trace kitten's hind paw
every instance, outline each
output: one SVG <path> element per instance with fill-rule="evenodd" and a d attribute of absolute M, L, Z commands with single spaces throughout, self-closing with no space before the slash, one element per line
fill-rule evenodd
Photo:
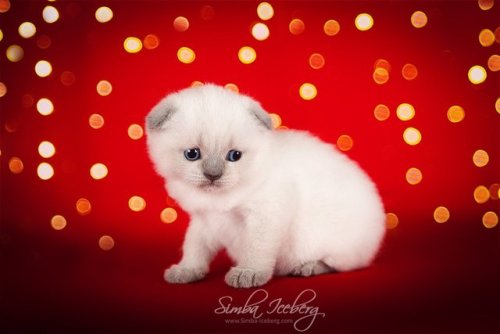
<path fill-rule="evenodd" d="M 300 265 L 295 268 L 291 271 L 290 275 L 295 276 L 302 276 L 307 277 L 321 274 L 331 272 L 333 271 L 330 267 L 323 262 L 321 261 L 312 261 Z"/>
<path fill-rule="evenodd" d="M 206 271 L 199 269 L 182 267 L 178 265 L 172 265 L 169 269 L 165 270 L 164 274 L 164 278 L 167 282 L 177 284 L 188 283 L 200 280 L 206 275 Z"/>
<path fill-rule="evenodd" d="M 225 277 L 225 282 L 229 285 L 236 288 L 248 288 L 261 286 L 267 283 L 272 277 L 272 272 L 263 271 L 259 271 L 252 269 L 243 268 L 237 267 L 232 267 Z"/>

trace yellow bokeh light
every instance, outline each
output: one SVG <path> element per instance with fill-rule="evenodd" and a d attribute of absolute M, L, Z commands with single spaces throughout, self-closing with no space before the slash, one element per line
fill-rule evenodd
<path fill-rule="evenodd" d="M 107 166 L 101 163 L 95 163 L 90 169 L 90 174 L 93 179 L 98 180 L 104 179 L 108 174 L 108 170 Z"/>
<path fill-rule="evenodd" d="M 195 53 L 191 48 L 187 47 L 183 47 L 179 48 L 177 53 L 177 57 L 179 61 L 185 64 L 188 64 L 193 63 L 196 57 Z"/>
<path fill-rule="evenodd" d="M 7 93 L 7 86 L 2 82 L 0 82 L 0 97 L 2 97 L 6 95 Z"/>
<path fill-rule="evenodd" d="M 487 77 L 487 75 L 486 71 L 483 67 L 479 65 L 475 65 L 470 68 L 468 72 L 468 77 L 470 82 L 474 84 L 479 84 L 485 81 Z"/>
<path fill-rule="evenodd" d="M 305 28 L 305 26 L 304 22 L 300 19 L 293 19 L 289 24 L 289 31 L 294 35 L 298 35 L 304 32 Z"/>
<path fill-rule="evenodd" d="M 420 183 L 422 181 L 423 177 L 422 172 L 417 168 L 413 167 L 409 169 L 408 169 L 406 173 L 406 181 L 411 185 L 416 185 Z"/>
<path fill-rule="evenodd" d="M 397 215 L 393 213 L 387 213 L 386 216 L 386 228 L 388 229 L 392 229 L 396 228 L 399 224 L 399 219 Z"/>
<path fill-rule="evenodd" d="M 204 85 L 204 83 L 200 81 L 195 80 L 195 82 L 194 80 L 191 84 L 191 87 L 199 87 Z"/>
<path fill-rule="evenodd" d="M 272 5 L 267 2 L 261 2 L 257 7 L 257 14 L 259 18 L 265 21 L 271 19 L 274 15 L 274 10 L 272 6 Z"/>
<path fill-rule="evenodd" d="M 100 7 L 96 10 L 95 15 L 96 20 L 101 23 L 106 23 L 112 20 L 113 16 L 113 12 L 110 7 L 103 6 L 101 7 Z"/>
<path fill-rule="evenodd" d="M 406 143 L 413 146 L 418 144 L 422 141 L 422 136 L 419 130 L 413 127 L 409 127 L 404 131 L 403 136 L 403 138 Z"/>
<path fill-rule="evenodd" d="M 107 235 L 104 235 L 99 238 L 98 244 L 101 250 L 108 251 L 114 248 L 115 244 L 115 242 L 113 238 L 111 236 Z"/>
<path fill-rule="evenodd" d="M 24 38 L 29 38 L 33 37 L 36 33 L 36 26 L 31 22 L 24 22 L 19 26 L 18 31 L 19 35 Z"/>
<path fill-rule="evenodd" d="M 139 38 L 131 36 L 132 37 L 127 37 L 124 41 L 123 46 L 126 52 L 131 53 L 137 53 L 141 51 L 143 46 L 142 43 L 142 42 Z"/>
<path fill-rule="evenodd" d="M 67 226 L 67 222 L 65 218 L 61 215 L 56 215 L 51 218 L 51 226 L 53 229 L 58 231 L 63 229 Z"/>
<path fill-rule="evenodd" d="M 353 146 L 353 142 L 352 138 L 348 135 L 341 135 L 337 140 L 337 148 L 342 151 L 347 151 L 351 150 Z"/>
<path fill-rule="evenodd" d="M 8 47 L 6 51 L 6 56 L 9 61 L 13 62 L 17 62 L 21 60 L 24 56 L 24 51 L 22 47 L 18 45 L 12 45 Z"/>
<path fill-rule="evenodd" d="M 50 158 L 54 156 L 56 152 L 55 146 L 50 142 L 48 141 L 43 141 L 39 144 L 38 148 L 38 152 L 41 157 L 46 158 Z"/>
<path fill-rule="evenodd" d="M 36 108 L 40 115 L 47 116 L 53 113 L 54 109 L 54 106 L 52 102 L 47 98 L 42 98 L 38 100 Z"/>
<path fill-rule="evenodd" d="M 129 199 L 128 204 L 128 205 L 131 210 L 135 212 L 139 212 L 145 209 L 146 205 L 146 202 L 142 197 L 138 196 L 133 196 Z"/>
<path fill-rule="evenodd" d="M 486 29 L 484 29 L 480 31 L 478 39 L 479 39 L 480 44 L 484 47 L 488 47 L 494 44 L 495 40 L 495 35 L 492 30 Z"/>
<path fill-rule="evenodd" d="M 500 115 L 500 98 L 497 98 L 496 102 L 495 103 L 495 108 L 498 114 L 499 113 Z"/>
<path fill-rule="evenodd" d="M 355 25 L 358 30 L 362 31 L 366 31 L 372 28 L 374 24 L 374 21 L 371 15 L 367 13 L 360 13 L 355 19 Z"/>
<path fill-rule="evenodd" d="M 447 117 L 450 122 L 455 123 L 461 122 L 464 118 L 465 117 L 465 113 L 464 109 L 460 106 L 456 105 L 449 107 L 447 114 Z"/>
<path fill-rule="evenodd" d="M 113 88 L 110 82 L 106 80 L 102 80 L 98 82 L 96 88 L 98 94 L 102 96 L 107 96 L 111 94 Z"/>
<path fill-rule="evenodd" d="M 274 113 L 270 113 L 269 116 L 271 119 L 274 130 L 275 129 L 279 128 L 282 124 L 282 120 L 280 116 L 279 115 Z"/>
<path fill-rule="evenodd" d="M 3 32 L 0 28 L 0 41 L 4 40 L 3 39 Z"/>
<path fill-rule="evenodd" d="M 428 20 L 427 16 L 424 12 L 420 11 L 416 11 L 412 14 L 411 19 L 411 24 L 416 28 L 422 28 L 427 25 Z"/>
<path fill-rule="evenodd" d="M 95 129 L 99 129 L 103 127 L 104 125 L 104 117 L 99 114 L 91 114 L 89 118 L 89 124 L 91 128 Z"/>
<path fill-rule="evenodd" d="M 396 113 L 398 118 L 403 121 L 407 121 L 413 119 L 415 115 L 415 110 L 413 106 L 411 104 L 407 103 L 401 103 L 397 108 Z"/>
<path fill-rule="evenodd" d="M 374 64 L 374 70 L 377 68 L 382 68 L 387 70 L 387 72 L 391 72 L 391 65 L 388 60 L 380 58 L 381 59 L 377 59 Z"/>
<path fill-rule="evenodd" d="M 253 63 L 256 59 L 257 56 L 255 51 L 252 47 L 246 46 L 243 47 L 239 49 L 238 56 L 239 60 L 244 64 L 249 64 Z"/>
<path fill-rule="evenodd" d="M 8 163 L 9 169 L 13 174 L 20 174 L 24 169 L 24 165 L 21 159 L 17 157 L 14 157 L 10 158 Z"/>
<path fill-rule="evenodd" d="M 450 217 L 450 213 L 448 209 L 447 208 L 443 206 L 440 206 L 435 209 L 433 214 L 434 220 L 438 223 L 444 223 L 448 221 Z"/>
<path fill-rule="evenodd" d="M 304 83 L 300 86 L 299 90 L 299 94 L 302 99 L 306 100 L 310 100 L 314 99 L 317 95 L 317 88 L 311 83 Z"/>
<path fill-rule="evenodd" d="M 323 29 L 326 35 L 331 36 L 333 36 L 339 33 L 340 29 L 340 24 L 335 20 L 331 19 L 331 20 L 326 21 L 323 27 Z"/>
<path fill-rule="evenodd" d="M 51 179 L 54 175 L 54 170 L 52 166 L 49 163 L 43 162 L 38 165 L 37 172 L 38 177 L 43 180 L 47 180 Z"/>
<path fill-rule="evenodd" d="M 485 11 L 491 9 L 494 5 L 494 0 L 478 0 L 478 4 L 480 8 L 481 9 Z"/>
<path fill-rule="evenodd" d="M 487 63 L 488 65 L 488 67 L 491 71 L 496 72 L 500 70 L 500 56 L 498 55 L 494 55 L 490 56 Z"/>
<path fill-rule="evenodd" d="M 189 20 L 185 17 L 181 16 L 174 18 L 173 25 L 174 29 L 179 32 L 183 32 L 189 29 Z"/>
<path fill-rule="evenodd" d="M 389 78 L 389 73 L 386 69 L 381 67 L 376 67 L 373 73 L 373 80 L 378 84 L 384 84 L 388 82 Z"/>
<path fill-rule="evenodd" d="M 40 77 L 45 77 L 49 76 L 52 72 L 52 66 L 49 61 L 43 60 L 41 60 L 37 62 L 35 66 L 35 70 L 36 74 Z"/>
<path fill-rule="evenodd" d="M 383 121 L 387 120 L 390 116 L 390 111 L 388 107 L 386 105 L 382 104 L 378 104 L 374 109 L 374 116 L 377 120 L 382 121 Z"/>
<path fill-rule="evenodd" d="M 472 158 L 474 165 L 476 165 L 478 167 L 483 167 L 487 165 L 489 161 L 489 157 L 488 153 L 485 150 L 479 149 L 475 151 Z"/>
<path fill-rule="evenodd" d="M 138 140 L 142 138 L 144 134 L 144 131 L 142 127 L 138 124 L 131 124 L 128 128 L 127 132 L 129 137 L 134 140 Z"/>
<path fill-rule="evenodd" d="M 270 33 L 269 29 L 266 24 L 262 23 L 258 22 L 260 23 L 256 23 L 252 28 L 251 32 L 253 37 L 257 40 L 261 41 L 265 40 L 269 37 Z"/>
<path fill-rule="evenodd" d="M 309 65 L 314 69 L 319 69 L 323 68 L 325 64 L 325 60 L 323 56 L 321 54 L 317 53 L 313 53 L 309 58 Z"/>
<path fill-rule="evenodd" d="M 147 35 L 146 35 L 143 41 L 143 44 L 146 49 L 151 50 L 156 49 L 159 45 L 159 37 L 153 34 L 149 34 Z"/>
<path fill-rule="evenodd" d="M 490 197 L 490 193 L 488 188 L 483 185 L 481 185 L 476 187 L 473 194 L 474 198 L 475 201 L 480 204 L 486 203 L 489 199 Z"/>
<path fill-rule="evenodd" d="M 85 198 L 81 198 L 77 200 L 76 205 L 76 209 L 78 213 L 78 214 L 83 215 L 81 216 L 87 215 L 91 212 L 91 208 L 92 208 L 91 204 L 89 200 Z"/>
<path fill-rule="evenodd" d="M 498 223 L 498 216 L 495 212 L 491 211 L 489 211 L 485 213 L 482 218 L 483 226 L 485 226 L 487 228 L 494 228 Z"/>
<path fill-rule="evenodd" d="M 414 80 L 418 75 L 418 71 L 416 66 L 412 64 L 405 64 L 402 69 L 402 75 L 404 79 L 409 80 Z"/>
<path fill-rule="evenodd" d="M 237 93 L 239 92 L 239 89 L 237 85 L 233 83 L 227 83 L 224 87 L 227 89 Z"/>
<path fill-rule="evenodd" d="M 168 224 L 172 223 L 176 221 L 178 217 L 178 215 L 175 209 L 170 207 L 162 210 L 160 217 L 161 221 Z"/>
<path fill-rule="evenodd" d="M 52 23 L 56 22 L 59 18 L 59 13 L 57 9 L 55 7 L 51 6 L 47 6 L 43 9 L 42 14 L 43 20 L 48 23 Z"/>

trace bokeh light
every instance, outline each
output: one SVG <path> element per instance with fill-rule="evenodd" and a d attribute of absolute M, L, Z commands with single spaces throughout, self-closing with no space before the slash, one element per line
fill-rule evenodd
<path fill-rule="evenodd" d="M 488 188 L 483 185 L 479 185 L 474 189 L 473 196 L 475 201 L 480 204 L 486 203 L 489 199 L 490 197 L 490 193 Z"/>
<path fill-rule="evenodd" d="M 498 183 L 494 183 L 489 187 L 490 197 L 493 200 L 498 200 L 500 197 L 500 184 Z"/>
<path fill-rule="evenodd" d="M 382 121 L 383 121 L 387 120 L 390 116 L 390 110 L 386 105 L 382 104 L 378 104 L 374 109 L 374 116 L 377 120 Z"/>
<path fill-rule="evenodd" d="M 485 81 L 487 77 L 487 75 L 486 71 L 483 67 L 479 65 L 475 65 L 470 68 L 468 72 L 468 77 L 470 82 L 474 84 L 479 84 Z"/>
<path fill-rule="evenodd" d="M 123 46 L 126 52 L 131 53 L 137 53 L 141 51 L 143 46 L 142 43 L 142 42 L 139 38 L 131 36 L 132 37 L 127 37 L 124 41 Z"/>
<path fill-rule="evenodd" d="M 500 98 L 497 98 L 496 102 L 495 103 L 495 108 L 498 114 L 499 113 L 500 115 Z"/>
<path fill-rule="evenodd" d="M 435 209 L 433 214 L 434 220 L 438 223 L 444 223 L 448 221 L 450 217 L 450 213 L 448 209 L 447 208 L 443 206 L 440 206 Z"/>
<path fill-rule="evenodd" d="M 215 11 L 214 7 L 209 5 L 206 5 L 201 8 L 200 15 L 203 21 L 208 21 L 212 20 L 215 16 Z"/>
<path fill-rule="evenodd" d="M 23 59 L 24 55 L 24 51 L 22 47 L 18 45 L 12 45 L 8 47 L 6 51 L 6 56 L 9 61 L 14 62 L 18 62 Z"/>
<path fill-rule="evenodd" d="M 11 5 L 9 0 L 0 0 L 0 13 L 5 13 L 10 10 Z"/>
<path fill-rule="evenodd" d="M 422 141 L 422 136 L 419 130 L 413 127 L 408 127 L 404 132 L 403 134 L 403 138 L 405 142 L 409 145 L 413 146 L 418 144 Z"/>
<path fill-rule="evenodd" d="M 108 235 L 104 235 L 100 237 L 98 243 L 100 249 L 104 251 L 108 251 L 114 248 L 115 244 L 115 243 L 114 239 L 110 236 Z"/>
<path fill-rule="evenodd" d="M 0 97 L 2 97 L 6 95 L 7 93 L 7 89 L 6 85 L 2 82 L 0 82 Z"/>
<path fill-rule="evenodd" d="M 97 93 L 101 96 L 107 96 L 111 94 L 113 89 L 112 85 L 109 81 L 105 80 L 102 80 L 98 82 L 96 87 Z"/>
<path fill-rule="evenodd" d="M 392 229 L 396 228 L 399 224 L 399 219 L 397 215 L 393 213 L 387 213 L 386 216 L 386 228 L 388 229 Z"/>
<path fill-rule="evenodd" d="M 485 11 L 491 9 L 494 5 L 494 0 L 478 0 L 478 4 L 480 8 L 481 9 Z"/>
<path fill-rule="evenodd" d="M 411 168 L 409 168 L 406 173 L 406 181 L 411 185 L 416 185 L 420 183 L 422 181 L 423 177 L 421 170 L 417 168 L 413 167 Z"/>
<path fill-rule="evenodd" d="M 189 21 L 186 17 L 180 16 L 179 16 L 174 19 L 173 24 L 174 29 L 179 32 L 183 32 L 189 29 Z"/>
<path fill-rule="evenodd" d="M 475 151 L 472 158 L 474 165 L 476 165 L 478 167 L 483 167 L 487 165 L 489 161 L 489 155 L 486 151 L 482 149 L 479 149 Z"/>
<path fill-rule="evenodd" d="M 47 180 L 51 179 L 54 175 L 54 170 L 52 166 L 49 163 L 43 162 L 39 164 L 37 168 L 37 173 L 38 177 L 42 180 Z"/>
<path fill-rule="evenodd" d="M 465 113 L 464 109 L 460 106 L 456 105 L 449 107 L 447 114 L 447 117 L 450 122 L 455 123 L 461 122 L 464 118 L 465 117 Z"/>
<path fill-rule="evenodd" d="M 75 74 L 73 72 L 69 71 L 65 71 L 61 73 L 60 78 L 61 83 L 65 86 L 70 86 L 74 84 L 76 80 Z"/>
<path fill-rule="evenodd" d="M 24 38 L 29 38 L 33 37 L 36 33 L 36 26 L 31 22 L 24 22 L 19 26 L 18 31 L 19 35 Z"/>
<path fill-rule="evenodd" d="M 91 128 L 95 129 L 99 129 L 103 127 L 104 125 L 104 117 L 99 114 L 91 114 L 89 118 L 89 124 Z"/>
<path fill-rule="evenodd" d="M 269 116 L 271 119 L 274 130 L 275 129 L 279 128 L 282 124 L 282 120 L 280 116 L 279 115 L 274 113 L 270 113 Z"/>
<path fill-rule="evenodd" d="M 373 80 L 378 84 L 384 84 L 388 82 L 389 78 L 389 73 L 387 69 L 380 67 L 376 67 L 373 73 Z"/>
<path fill-rule="evenodd" d="M 309 65 L 314 69 L 319 69 L 323 68 L 325 64 L 325 60 L 323 56 L 321 54 L 317 53 L 313 53 L 309 58 Z"/>
<path fill-rule="evenodd" d="M 396 113 L 398 118 L 403 121 L 407 121 L 413 119 L 415 115 L 415 111 L 414 106 L 408 103 L 401 103 L 397 108 Z"/>
<path fill-rule="evenodd" d="M 412 14 L 411 19 L 411 24 L 416 28 L 422 28 L 426 26 L 428 21 L 427 15 L 423 12 L 421 11 L 416 11 Z"/>
<path fill-rule="evenodd" d="M 52 72 L 52 67 L 51 63 L 45 60 L 41 60 L 37 62 L 35 66 L 35 70 L 36 74 L 40 77 L 48 77 Z"/>
<path fill-rule="evenodd" d="M 485 29 L 481 30 L 478 37 L 480 44 L 484 47 L 488 47 L 494 44 L 495 42 L 495 34 L 489 29 Z"/>
<path fill-rule="evenodd" d="M 493 55 L 491 56 L 490 56 L 487 63 L 488 67 L 491 71 L 496 72 L 500 70 L 500 56 L 498 55 Z"/>
<path fill-rule="evenodd" d="M 298 35 L 303 33 L 305 29 L 305 25 L 303 21 L 301 19 L 295 18 L 297 19 L 293 19 L 289 24 L 289 31 L 294 35 Z"/>
<path fill-rule="evenodd" d="M 314 99 L 317 95 L 317 88 L 311 83 L 304 83 L 300 86 L 299 90 L 299 94 L 302 99 L 306 100 L 310 100 Z"/>
<path fill-rule="evenodd" d="M 67 225 L 67 220 L 61 215 L 56 215 L 51 218 L 51 226 L 53 229 L 58 231 L 64 229 Z"/>
<path fill-rule="evenodd" d="M 354 143 L 353 142 L 352 138 L 348 135 L 341 135 L 337 140 L 337 148 L 342 151 L 348 151 L 352 149 Z"/>
<path fill-rule="evenodd" d="M 262 23 L 258 22 L 260 23 L 257 23 L 253 26 L 251 31 L 252 35 L 256 40 L 261 41 L 265 40 L 269 37 L 270 33 L 269 29 L 266 24 Z"/>
<path fill-rule="evenodd" d="M 10 171 L 14 174 L 18 174 L 22 173 L 24 169 L 24 165 L 21 159 L 17 157 L 13 157 L 9 159 L 8 166 Z"/>
<path fill-rule="evenodd" d="M 38 152 L 41 157 L 46 158 L 50 158 L 54 156 L 56 152 L 55 146 L 50 142 L 48 141 L 43 141 L 39 144 L 38 148 Z"/>
<path fill-rule="evenodd" d="M 139 212 L 145 209 L 146 205 L 146 202 L 142 197 L 134 195 L 135 196 L 130 197 L 129 201 L 128 202 L 129 209 L 135 212 Z"/>
<path fill-rule="evenodd" d="M 105 178 L 108 174 L 108 170 L 107 166 L 102 163 L 96 163 L 90 167 L 90 174 L 93 179 L 96 180 L 101 180 Z"/>
<path fill-rule="evenodd" d="M 182 63 L 187 64 L 193 63 L 196 57 L 195 53 L 191 48 L 187 47 L 181 47 L 178 49 L 177 56 L 178 60 Z"/>
<path fill-rule="evenodd" d="M 389 61 L 385 59 L 380 58 L 376 60 L 374 64 L 374 70 L 377 68 L 382 68 L 386 70 L 388 71 L 386 72 L 391 72 L 392 67 Z"/>
<path fill-rule="evenodd" d="M 106 23 L 112 20 L 113 16 L 113 12 L 110 7 L 103 6 L 101 7 L 100 7 L 96 10 L 95 15 L 96 20 L 101 23 Z"/>
<path fill-rule="evenodd" d="M 255 51 L 252 47 L 246 46 L 245 46 L 241 48 L 240 49 L 238 53 L 238 58 L 242 64 L 249 64 L 253 63 L 256 59 L 257 56 Z"/>
<path fill-rule="evenodd" d="M 138 124 L 131 124 L 128 128 L 127 132 L 129 137 L 134 140 L 138 140 L 142 138 L 144 134 L 144 131 L 142 127 Z"/>
<path fill-rule="evenodd" d="M 323 27 L 323 29 L 326 35 L 331 36 L 333 36 L 339 33 L 340 31 L 340 24 L 335 20 L 331 19 L 327 21 L 326 21 Z"/>
<path fill-rule="evenodd" d="M 495 212 L 491 211 L 489 211 L 485 213 L 482 218 L 483 226 L 487 228 L 494 228 L 498 223 L 498 216 Z"/>
<path fill-rule="evenodd" d="M 414 80 L 418 75 L 418 71 L 415 65 L 411 64 L 405 64 L 402 69 L 402 75 L 404 79 L 409 80 Z"/>
<path fill-rule="evenodd" d="M 361 31 L 365 31 L 369 30 L 373 27 L 374 23 L 374 21 L 371 15 L 367 13 L 360 13 L 355 19 L 355 25 L 357 29 Z"/>
<path fill-rule="evenodd" d="M 54 109 L 54 105 L 53 105 L 52 101 L 47 98 L 43 98 L 39 99 L 36 106 L 38 113 L 44 116 L 47 116 L 53 113 Z"/>
<path fill-rule="evenodd" d="M 168 224 L 172 223 L 176 221 L 178 216 L 177 212 L 174 208 L 170 208 L 170 207 L 162 210 L 160 216 L 161 221 Z"/>
<path fill-rule="evenodd" d="M 44 21 L 51 24 L 52 23 L 56 22 L 59 18 L 59 13 L 57 9 L 55 7 L 51 6 L 47 6 L 43 9 L 42 14 L 42 16 Z"/>
<path fill-rule="evenodd" d="M 3 39 L 3 32 L 0 28 L 0 41 L 4 40 Z"/>
<path fill-rule="evenodd" d="M 239 89 L 237 85 L 233 83 L 227 83 L 224 87 L 227 89 L 237 93 L 239 92 Z"/>
<path fill-rule="evenodd" d="M 81 198 L 77 200 L 76 205 L 76 209 L 77 213 L 83 216 L 90 214 L 92 208 L 91 204 L 89 200 L 85 198 Z"/>
<path fill-rule="evenodd" d="M 145 49 L 151 50 L 156 49 L 159 45 L 159 37 L 153 34 L 149 34 L 147 35 L 146 35 L 143 41 L 143 45 Z"/>
<path fill-rule="evenodd" d="M 274 15 L 274 10 L 272 6 L 272 5 L 267 2 L 261 2 L 257 7 L 257 14 L 259 18 L 265 21 L 266 20 L 270 20 Z"/>

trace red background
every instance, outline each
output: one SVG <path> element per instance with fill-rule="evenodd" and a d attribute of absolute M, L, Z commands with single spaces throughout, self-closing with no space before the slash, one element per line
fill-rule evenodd
<path fill-rule="evenodd" d="M 310 331 L 359 332 L 499 332 L 500 254 L 498 226 L 487 230 L 481 220 L 486 211 L 499 212 L 498 193 L 481 205 L 473 199 L 474 188 L 500 183 L 499 152 L 499 115 L 494 104 L 500 96 L 498 73 L 487 68 L 487 59 L 498 52 L 498 41 L 489 47 L 480 46 L 478 35 L 484 27 L 495 31 L 499 23 L 499 3 L 485 11 L 474 1 L 390 1 L 272 2 L 275 14 L 267 23 L 271 37 L 261 42 L 251 36 L 251 26 L 260 21 L 256 11 L 258 2 L 78 1 L 12 1 L 10 9 L 0 15 L 3 38 L 0 42 L 0 80 L 8 88 L 1 101 L 1 224 L 0 228 L 1 266 L 0 327 L 13 332 L 47 329 L 53 332 L 169 332 L 173 331 L 198 332 L 294 331 L 290 325 L 225 325 L 223 316 L 213 314 L 219 298 L 228 294 L 243 303 L 251 292 L 231 289 L 224 284 L 223 275 L 231 263 L 220 255 L 206 281 L 186 286 L 167 285 L 162 278 L 163 269 L 177 261 L 188 218 L 165 193 L 162 180 L 154 172 L 146 152 L 144 138 L 134 141 L 126 135 L 129 124 L 141 124 L 151 107 L 167 93 L 189 86 L 194 81 L 237 84 L 239 90 L 259 100 L 267 111 L 280 115 L 286 127 L 306 130 L 334 144 L 340 135 L 349 134 L 355 145 L 346 153 L 360 163 L 378 184 L 387 210 L 399 216 L 399 226 L 390 229 L 380 256 L 371 268 L 357 272 L 308 278 L 276 278 L 266 287 L 272 298 L 282 298 L 290 303 L 301 290 L 311 288 L 319 294 L 315 303 L 327 317 L 317 320 Z M 132 54 L 125 52 L 122 42 L 131 35 L 142 39 L 150 33 L 159 37 L 159 47 Z M 380 85 L 373 81 L 374 62 L 382 57 L 392 64 L 388 83 Z M 485 66 L 488 76 L 484 84 L 472 85 L 466 74 L 472 65 Z M 422 132 L 422 142 L 414 147 L 405 143 L 401 134 L 410 125 Z M 359 13 L 368 12 L 374 19 L 374 28 L 363 32 L 356 29 L 354 19 Z M 395 116 L 400 103 L 411 103 L 417 111 L 413 119 L 404 123 Z M 246 65 L 238 60 L 238 49 L 250 45 L 257 52 L 256 62 Z M 318 88 L 317 98 L 307 102 L 299 96 L 299 86 L 308 81 Z M 54 102 L 54 113 L 45 117 L 36 112 L 36 101 L 44 96 Z M 465 109 L 465 120 L 454 125 L 447 118 L 447 109 L 456 104 Z M 88 171 L 95 162 L 105 163 L 110 174 L 102 180 L 93 180 Z M 40 79 L 33 70 L 37 60 L 48 60 L 54 69 L 50 76 Z M 55 176 L 45 182 L 37 176 L 37 165 L 45 160 L 54 167 Z M 47 4 L 57 7 L 61 18 L 51 25 L 43 21 L 41 13 Z M 25 52 L 23 60 L 11 63 L 4 54 L 11 44 L 19 44 Z M 177 59 L 177 49 L 187 45 L 197 54 L 194 63 L 184 64 Z M 95 21 L 95 10 L 105 4 L 113 10 L 113 20 L 103 24 Z M 53 143 L 57 153 L 50 159 L 39 157 L 37 147 L 43 139 Z M 424 11 L 430 20 L 424 28 L 416 29 L 409 20 L 415 10 Z M 179 211 L 179 218 L 172 224 L 161 223 L 160 213 L 167 205 Z M 435 223 L 432 213 L 437 206 L 447 206 L 452 217 L 444 224 Z M 421 184 L 409 185 L 404 176 L 410 167 L 418 167 L 424 175 Z M 38 27 L 35 36 L 24 40 L 16 30 L 26 20 Z M 478 148 L 487 151 L 491 160 L 485 167 L 477 168 L 471 158 Z M 148 205 L 141 213 L 129 210 L 128 199 L 134 195 L 142 196 Z M 379 122 L 373 115 L 375 105 L 385 103 L 392 112 L 388 120 Z M 83 196 L 93 204 L 91 213 L 82 217 L 75 209 L 75 202 Z M 331 18 L 340 22 L 340 32 L 334 36 L 326 36 L 322 25 Z M 400 71 L 407 62 L 418 67 L 417 79 L 405 80 Z M 326 65 L 317 71 L 307 64 L 311 53 L 321 53 Z M 100 249 L 97 241 L 103 234 L 113 237 L 116 246 L 107 252 Z M 303 20 L 306 30 L 300 35 L 291 34 L 288 27 L 294 17 Z M 175 31 L 172 22 L 177 16 L 185 16 L 191 24 L 186 32 Z M 63 215 L 69 224 L 61 231 L 54 230 L 49 222 L 55 214 Z M 92 113 L 102 114 L 106 124 L 100 129 L 91 129 L 88 120 Z M 15 175 L 8 168 L 10 158 L 19 157 L 25 166 L 23 172 Z M 108 97 L 97 94 L 96 84 L 107 79 L 114 89 Z M 70 70 L 77 80 L 71 85 L 63 85 L 60 76 Z M 40 36 L 50 37 L 50 48 L 38 47 Z M 202 16 L 208 5 L 214 17 Z"/>

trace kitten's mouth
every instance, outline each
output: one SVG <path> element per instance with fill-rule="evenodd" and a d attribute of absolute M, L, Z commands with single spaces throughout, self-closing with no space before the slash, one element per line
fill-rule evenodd
<path fill-rule="evenodd" d="M 218 190 L 222 188 L 222 184 L 216 181 L 208 181 L 200 185 L 200 188 L 204 190 L 205 191 L 210 192 Z"/>

